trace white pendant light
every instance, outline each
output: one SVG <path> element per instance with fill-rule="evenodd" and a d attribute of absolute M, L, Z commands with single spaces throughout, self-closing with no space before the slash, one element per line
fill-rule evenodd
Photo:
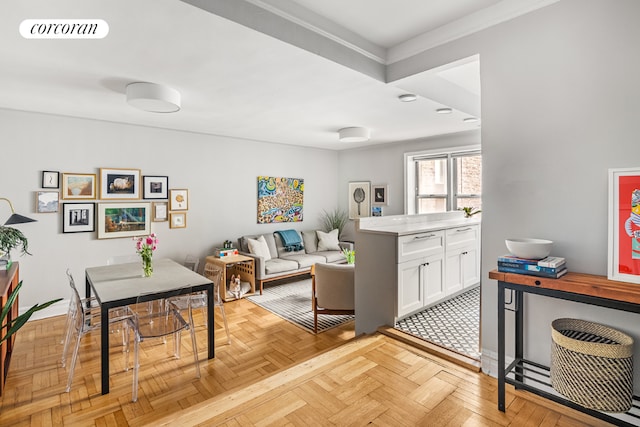
<path fill-rule="evenodd" d="M 338 131 L 339 135 L 339 140 L 342 142 L 364 142 L 370 140 L 370 130 L 366 128 L 360 127 L 349 127 L 347 128 L 343 128 Z"/>
<path fill-rule="evenodd" d="M 142 82 L 129 83 L 126 88 L 127 102 L 131 105 L 144 111 L 162 113 L 169 113 L 179 111 L 181 106 L 181 99 L 180 94 L 177 90 L 158 84 Z"/>

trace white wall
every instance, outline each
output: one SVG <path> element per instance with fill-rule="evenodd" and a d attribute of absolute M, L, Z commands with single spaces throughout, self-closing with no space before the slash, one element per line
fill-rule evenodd
<path fill-rule="evenodd" d="M 636 22 L 640 12 L 640 2 L 633 0 L 564 0 L 552 5 L 468 37 L 428 51 L 414 58 L 391 66 L 388 75 L 395 80 L 417 71 L 432 68 L 475 54 L 480 54 L 482 101 L 483 201 L 482 228 L 482 341 L 484 370 L 497 376 L 492 360 L 497 352 L 497 283 L 487 278 L 488 272 L 496 267 L 496 258 L 507 251 L 503 239 L 513 237 L 536 237 L 554 240 L 553 254 L 567 257 L 569 270 L 607 276 L 607 244 L 608 168 L 640 167 L 640 148 L 636 123 L 640 114 L 640 49 L 640 28 Z M 639 342 L 640 326 L 637 315 L 561 301 L 533 297 L 527 299 L 526 321 L 528 325 L 525 353 L 533 360 L 548 364 L 550 356 L 550 322 L 557 317 L 574 317 L 604 323 L 631 334 Z M 368 157 L 355 152 L 341 155 L 340 181 L 366 177 Z M 399 213 L 400 200 L 397 193 L 401 171 L 399 155 L 397 159 L 386 163 L 390 169 L 368 170 L 375 180 L 388 178 L 393 184 L 391 213 Z M 512 321 L 508 315 L 508 335 Z M 348 174 L 350 167 L 358 173 Z"/>
<path fill-rule="evenodd" d="M 188 253 L 204 258 L 226 239 L 235 240 L 242 234 L 269 232 L 282 228 L 313 229 L 319 225 L 319 215 L 323 209 L 332 210 L 337 204 L 336 192 L 338 171 L 337 152 L 216 137 L 207 135 L 0 109 L 0 129 L 2 165 L 0 169 L 0 197 L 7 197 L 13 202 L 15 210 L 38 221 L 16 226 L 28 236 L 31 256 L 12 255 L 20 264 L 20 274 L 25 283 L 20 295 L 21 310 L 35 303 L 61 297 L 68 299 L 70 293 L 65 274 L 66 267 L 70 267 L 82 292 L 84 288 L 84 269 L 90 266 L 103 265 L 111 255 L 136 253 L 131 238 L 97 240 L 97 233 L 62 234 L 61 214 L 35 214 L 35 192 L 41 188 L 41 170 L 79 173 L 99 173 L 99 168 L 138 168 L 146 175 L 168 175 L 170 188 L 189 188 L 189 208 L 186 229 L 169 229 L 168 222 L 154 222 L 151 229 L 159 235 L 159 247 L 154 257 L 169 257 L 181 262 Z M 304 222 L 295 224 L 257 224 L 257 175 L 296 177 L 305 179 Z M 10 214 L 9 205 L 0 201 L 0 219 L 3 223 Z"/>

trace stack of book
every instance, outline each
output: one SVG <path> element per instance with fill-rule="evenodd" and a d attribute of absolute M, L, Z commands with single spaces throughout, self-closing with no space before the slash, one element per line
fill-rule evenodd
<path fill-rule="evenodd" d="M 222 258 L 226 256 L 237 255 L 238 255 L 238 249 L 236 248 L 215 248 L 214 253 L 215 257 L 220 258 Z"/>
<path fill-rule="evenodd" d="M 516 257 L 512 255 L 503 255 L 498 258 L 498 271 L 503 272 L 523 274 L 549 278 L 558 278 L 567 273 L 566 262 L 564 258 L 558 257 L 548 257 L 538 260 L 522 258 Z"/>

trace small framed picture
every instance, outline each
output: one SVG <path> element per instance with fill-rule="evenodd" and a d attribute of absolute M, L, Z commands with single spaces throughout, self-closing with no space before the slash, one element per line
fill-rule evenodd
<path fill-rule="evenodd" d="M 59 177 L 60 173 L 56 171 L 42 171 L 42 188 L 50 188 L 59 189 Z"/>
<path fill-rule="evenodd" d="M 90 232 L 95 231 L 95 203 L 63 203 L 63 233 Z"/>
<path fill-rule="evenodd" d="M 151 234 L 151 207 L 150 203 L 138 202 L 124 202 L 120 203 L 98 203 L 98 238 L 101 239 L 127 237 L 132 237 Z"/>
<path fill-rule="evenodd" d="M 371 194 L 372 205 L 384 206 L 388 206 L 388 185 L 372 185 L 372 196 Z"/>
<path fill-rule="evenodd" d="M 36 191 L 36 213 L 53 213 L 58 212 L 59 206 L 59 191 Z"/>
<path fill-rule="evenodd" d="M 169 213 L 170 217 L 170 228 L 186 228 L 186 212 L 171 212 Z"/>
<path fill-rule="evenodd" d="M 168 199 L 168 176 L 143 176 L 143 199 Z"/>
<path fill-rule="evenodd" d="M 112 200 L 134 200 L 140 198 L 140 179 L 141 173 L 139 169 L 100 168 L 100 198 Z"/>
<path fill-rule="evenodd" d="M 71 200 L 96 199 L 96 174 L 64 173 L 62 175 L 62 199 L 67 200 Z"/>
<path fill-rule="evenodd" d="M 162 222 L 168 220 L 168 202 L 152 202 L 152 222 Z"/>
<path fill-rule="evenodd" d="M 188 210 L 188 189 L 169 189 L 169 211 L 184 210 Z"/>
<path fill-rule="evenodd" d="M 376 217 L 381 217 L 382 215 L 382 206 L 372 206 L 372 216 Z"/>

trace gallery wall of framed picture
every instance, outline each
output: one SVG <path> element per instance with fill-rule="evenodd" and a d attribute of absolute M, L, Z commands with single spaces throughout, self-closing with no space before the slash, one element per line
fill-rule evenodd
<path fill-rule="evenodd" d="M 139 168 L 109 168 L 103 167 L 98 169 L 98 173 L 84 172 L 65 172 L 49 170 L 43 170 L 41 174 L 41 190 L 35 191 L 35 213 L 61 213 L 63 233 L 97 232 L 98 239 L 105 239 L 145 235 L 151 233 L 151 222 L 169 222 L 169 229 L 186 228 L 189 203 L 189 190 L 184 188 L 176 189 L 169 189 L 169 177 L 165 175 L 143 175 Z"/>

